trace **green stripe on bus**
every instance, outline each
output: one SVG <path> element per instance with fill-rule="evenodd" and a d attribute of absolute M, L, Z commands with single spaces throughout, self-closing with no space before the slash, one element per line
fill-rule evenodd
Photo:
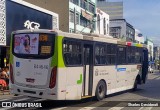
<path fill-rule="evenodd" d="M 52 57 L 51 66 L 53 67 L 54 66 L 61 67 L 65 67 L 64 61 L 63 58 L 63 51 L 62 50 L 63 46 L 62 48 L 63 38 L 65 37 L 61 36 L 57 36 L 55 39 L 55 45 L 54 52 L 54 56 Z"/>
<path fill-rule="evenodd" d="M 82 82 L 82 74 L 80 74 L 80 78 L 81 79 L 77 80 L 77 84 L 81 84 Z"/>
<path fill-rule="evenodd" d="M 10 57 L 9 61 L 12 65 L 13 64 L 13 60 L 12 47 L 12 36 L 11 34 L 10 46 Z"/>

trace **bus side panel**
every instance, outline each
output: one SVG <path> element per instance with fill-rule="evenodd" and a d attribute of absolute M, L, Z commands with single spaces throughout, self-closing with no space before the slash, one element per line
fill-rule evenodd
<path fill-rule="evenodd" d="M 137 69 L 137 65 L 126 65 L 126 69 L 127 67 L 126 72 L 126 80 L 125 78 L 126 89 L 131 89 L 135 86 L 134 85 L 137 75 L 141 73 L 141 72 L 142 71 Z"/>
<path fill-rule="evenodd" d="M 57 80 L 56 78 L 57 82 L 56 80 L 57 85 L 56 83 L 57 87 L 57 100 L 65 100 L 66 98 L 66 82 L 67 78 L 66 73 L 66 68 L 58 68 L 57 71 Z"/>
<path fill-rule="evenodd" d="M 82 93 L 82 87 L 83 79 L 82 81 L 83 75 L 83 67 L 67 67 L 66 72 L 66 74 L 67 80 L 65 84 L 66 84 L 66 100 L 76 100 L 81 99 Z"/>
<path fill-rule="evenodd" d="M 116 88 L 116 71 L 115 66 L 94 66 L 94 71 L 93 75 L 94 73 L 93 80 L 93 90 L 92 95 L 95 96 L 95 93 L 98 82 L 102 79 L 105 80 L 107 88 L 107 93 L 105 94 L 109 94 L 113 92 Z"/>

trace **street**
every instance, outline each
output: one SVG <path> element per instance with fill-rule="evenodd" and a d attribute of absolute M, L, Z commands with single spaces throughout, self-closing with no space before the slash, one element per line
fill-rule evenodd
<path fill-rule="evenodd" d="M 153 73 L 149 73 L 147 83 L 143 85 L 138 86 L 138 89 L 135 91 L 134 92 L 130 90 L 119 93 L 113 95 L 107 96 L 106 97 L 104 100 L 98 102 L 91 99 L 87 99 L 79 101 L 54 101 L 42 99 L 34 98 L 23 96 L 16 96 L 10 95 L 7 93 L 6 92 L 4 96 L 1 92 L 0 95 L 0 107 L 2 107 L 2 102 L 23 103 L 29 103 L 33 102 L 36 103 L 40 103 L 42 104 L 42 108 L 39 109 L 48 109 L 67 110 L 71 110 L 69 109 L 75 110 L 79 109 L 80 110 L 92 110 L 90 109 L 99 110 L 97 109 L 104 110 L 156 110 L 160 109 L 160 107 L 156 107 L 157 105 L 160 106 L 160 73 L 157 71 Z M 8 110 L 17 109 L 21 109 L 23 108 L 17 107 L 10 107 L 8 108 L 1 108 L 4 109 L 10 109 Z M 153 104 L 153 106 L 144 107 L 143 105 L 148 104 L 149 103 Z M 37 107 L 33 107 L 27 108 L 27 107 L 22 109 L 37 109 L 39 108 Z"/>

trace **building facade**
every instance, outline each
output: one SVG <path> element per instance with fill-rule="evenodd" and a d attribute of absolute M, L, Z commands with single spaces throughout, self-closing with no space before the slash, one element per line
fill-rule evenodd
<path fill-rule="evenodd" d="M 155 46 L 154 49 L 153 56 L 153 60 L 155 64 L 155 69 L 159 69 L 160 57 L 160 47 L 159 46 Z"/>
<path fill-rule="evenodd" d="M 156 60 L 160 60 L 160 47 L 159 46 L 155 46 L 154 49 L 153 58 L 154 62 Z"/>
<path fill-rule="evenodd" d="M 96 33 L 98 34 L 109 35 L 109 15 L 101 10 L 97 8 L 96 11 L 97 16 L 96 29 Z"/>
<path fill-rule="evenodd" d="M 110 26 L 109 24 L 110 30 L 110 35 L 114 37 L 114 38 L 118 38 L 124 40 L 122 41 L 127 41 L 134 42 L 135 30 L 133 26 L 127 22 L 126 21 L 125 19 L 113 19 L 115 20 L 110 20 Z"/>
<path fill-rule="evenodd" d="M 137 29 L 135 29 L 135 42 L 140 44 L 144 44 L 144 37 L 142 33 Z"/>
<path fill-rule="evenodd" d="M 109 14 L 111 20 L 112 19 L 123 19 L 123 2 L 109 2 L 106 0 L 97 0 L 97 8 L 101 9 L 102 10 L 108 14 Z"/>
<path fill-rule="evenodd" d="M 153 61 L 153 51 L 154 45 L 152 40 L 147 38 L 145 42 L 146 46 L 147 44 L 148 54 L 148 59 L 149 61 Z"/>
<path fill-rule="evenodd" d="M 80 33 L 84 32 L 85 33 L 95 32 L 95 24 L 94 19 L 96 8 L 96 0 L 24 0 L 26 1 L 34 4 L 49 10 L 52 11 L 53 11 L 59 14 L 59 29 L 65 32 L 71 32 L 71 33 L 75 31 Z"/>

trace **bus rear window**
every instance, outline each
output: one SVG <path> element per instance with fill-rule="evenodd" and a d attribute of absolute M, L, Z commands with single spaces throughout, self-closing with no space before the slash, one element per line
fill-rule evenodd
<path fill-rule="evenodd" d="M 47 57 L 51 56 L 53 52 L 55 42 L 54 44 L 54 40 L 55 38 L 54 36 L 56 35 L 52 34 L 45 34 L 39 33 L 41 34 L 35 34 L 37 33 L 32 34 L 28 33 L 30 34 L 15 34 L 13 37 L 13 50 L 12 52 L 16 55 L 14 56 L 21 57 L 25 57 L 26 59 L 27 55 L 29 57 L 35 57 L 33 58 L 38 57 L 36 58 L 43 57 Z"/>

